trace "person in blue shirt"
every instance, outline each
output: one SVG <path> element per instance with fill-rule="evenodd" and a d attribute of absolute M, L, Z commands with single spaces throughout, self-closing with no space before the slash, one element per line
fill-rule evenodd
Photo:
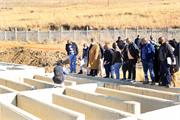
<path fill-rule="evenodd" d="M 155 79 L 154 68 L 153 64 L 154 60 L 155 50 L 154 46 L 145 38 L 142 38 L 141 42 L 142 46 L 141 51 L 141 59 L 143 67 L 144 74 L 145 80 L 143 83 L 144 84 L 148 84 L 149 82 L 148 74 L 148 70 L 149 70 L 152 82 L 151 84 L 154 85 L 155 83 Z"/>

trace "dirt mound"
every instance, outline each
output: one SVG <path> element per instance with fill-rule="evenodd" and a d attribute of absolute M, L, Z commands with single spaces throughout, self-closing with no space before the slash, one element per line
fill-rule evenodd
<path fill-rule="evenodd" d="M 11 48 L 4 50 L 0 52 L 0 61 L 10 62 L 11 63 L 24 64 L 34 66 L 41 67 L 45 67 L 47 72 L 53 71 L 52 70 L 53 64 L 58 60 L 63 58 L 67 55 L 65 53 L 55 50 L 36 50 L 28 48 L 20 47 L 14 47 L 12 48 Z"/>

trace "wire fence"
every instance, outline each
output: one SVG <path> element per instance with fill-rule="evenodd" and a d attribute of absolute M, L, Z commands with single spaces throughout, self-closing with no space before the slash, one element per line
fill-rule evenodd
<path fill-rule="evenodd" d="M 58 31 L 15 31 L 0 31 L 0 40 L 3 41 L 10 41 L 14 40 L 25 41 L 33 41 L 37 42 L 50 41 L 52 42 L 66 40 L 71 40 L 75 41 L 86 40 L 88 41 L 91 38 L 96 38 L 94 39 L 100 42 L 105 41 L 112 41 L 116 40 L 118 36 L 121 36 L 122 39 L 124 39 L 128 37 L 132 39 L 136 38 L 137 35 L 140 35 L 140 37 L 146 37 L 148 38 L 151 34 L 156 41 L 160 36 L 164 36 L 168 39 L 174 39 L 174 38 L 178 41 L 180 41 L 180 29 L 120 29 L 118 30 L 78 30 L 62 31 L 64 30 Z"/>

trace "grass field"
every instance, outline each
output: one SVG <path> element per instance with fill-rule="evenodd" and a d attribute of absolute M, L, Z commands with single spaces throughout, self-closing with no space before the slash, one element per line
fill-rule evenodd
<path fill-rule="evenodd" d="M 38 0 L 40 1 L 34 0 L 0 0 L 0 28 L 14 27 L 18 27 L 40 29 L 47 29 L 48 25 L 52 23 L 58 26 L 65 24 L 72 26 L 70 27 L 77 26 L 84 26 L 88 25 L 97 28 L 137 28 L 135 27 L 144 28 L 155 28 L 176 27 L 180 27 L 180 0 L 120 0 L 62 0 Z"/>

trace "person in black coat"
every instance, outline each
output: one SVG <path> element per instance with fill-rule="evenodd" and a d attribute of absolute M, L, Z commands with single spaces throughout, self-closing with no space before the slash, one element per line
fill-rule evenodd
<path fill-rule="evenodd" d="M 113 50 L 109 48 L 111 47 L 109 46 L 110 44 L 109 43 L 105 43 L 104 47 L 105 51 L 104 52 L 104 61 L 103 62 L 106 74 L 105 78 L 109 78 L 111 73 L 111 68 L 113 56 Z"/>
<path fill-rule="evenodd" d="M 136 64 L 139 58 L 139 49 L 135 43 L 134 44 L 130 38 L 127 38 L 126 41 L 128 45 L 127 47 L 128 51 L 127 50 L 128 60 L 128 73 L 129 71 L 128 79 L 133 80 L 137 79 L 136 78 Z"/>

